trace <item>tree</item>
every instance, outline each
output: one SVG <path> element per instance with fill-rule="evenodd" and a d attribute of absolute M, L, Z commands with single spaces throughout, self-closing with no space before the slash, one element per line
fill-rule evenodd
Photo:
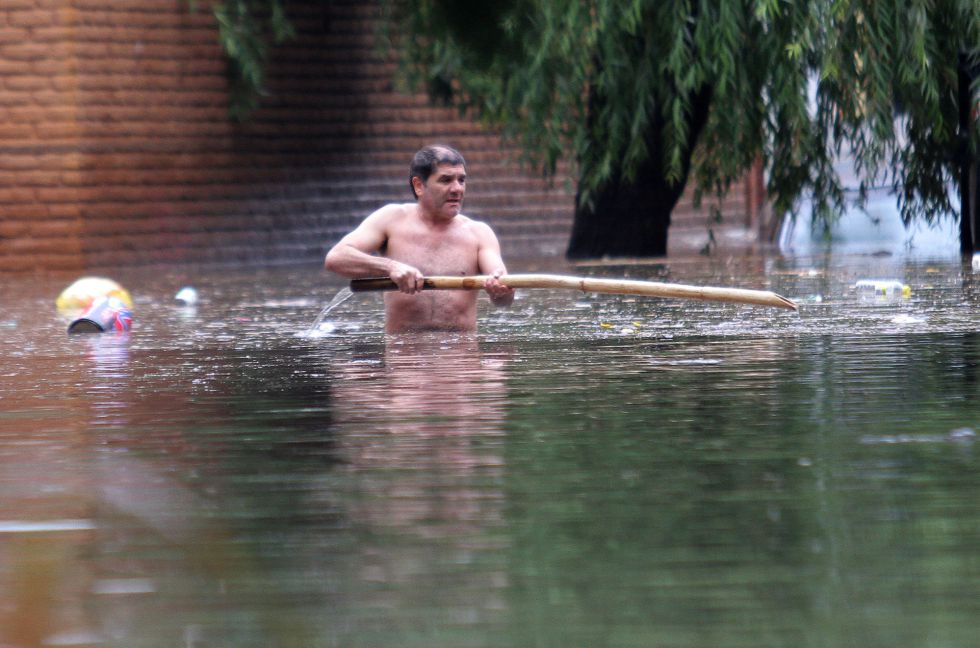
<path fill-rule="evenodd" d="M 282 0 L 227 0 L 213 4 L 212 11 L 218 24 L 219 39 L 227 57 L 230 86 L 229 116 L 237 121 L 245 120 L 258 107 L 259 98 L 264 91 L 265 73 L 269 55 L 270 43 L 279 44 L 295 36 L 293 27 L 287 16 Z M 186 0 L 192 11 L 197 9 L 198 0 Z"/>
<path fill-rule="evenodd" d="M 697 194 L 724 194 L 756 159 L 764 160 L 769 194 L 777 214 L 791 209 L 803 193 L 813 196 L 817 218 L 829 219 L 844 206 L 845 196 L 832 164 L 841 153 L 850 154 L 863 178 L 862 189 L 885 182 L 895 188 L 904 219 L 935 219 L 954 213 L 947 187 L 957 184 L 963 157 L 975 157 L 980 144 L 975 111 L 966 130 L 958 129 L 957 67 L 964 56 L 975 66 L 980 54 L 980 5 L 974 0 L 816 0 L 810 3 L 767 0 L 384 0 L 386 34 L 412 84 L 499 129 L 527 152 L 530 163 L 551 175 L 567 160 L 578 181 L 575 222 L 568 252 L 571 257 L 664 255 L 671 212 L 692 174 Z M 972 79 L 968 94 L 977 97 L 980 80 Z"/>

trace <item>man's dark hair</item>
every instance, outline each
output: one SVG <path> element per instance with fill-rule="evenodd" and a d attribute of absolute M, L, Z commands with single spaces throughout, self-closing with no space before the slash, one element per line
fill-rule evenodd
<path fill-rule="evenodd" d="M 465 161 L 462 155 L 455 149 L 447 145 L 436 144 L 426 146 L 419 150 L 412 159 L 410 170 L 410 188 L 414 197 L 418 198 L 411 179 L 418 177 L 425 183 L 440 164 L 460 165 L 465 167 Z"/>

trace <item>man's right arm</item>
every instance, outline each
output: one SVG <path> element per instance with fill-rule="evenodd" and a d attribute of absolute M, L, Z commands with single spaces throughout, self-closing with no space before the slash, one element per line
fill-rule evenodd
<path fill-rule="evenodd" d="M 389 225 L 392 219 L 397 217 L 401 208 L 397 205 L 388 205 L 371 214 L 353 231 L 342 238 L 327 254 L 324 265 L 327 270 L 348 277 L 387 276 L 397 284 L 400 291 L 409 294 L 414 294 L 422 289 L 424 278 L 419 270 L 406 264 L 375 254 L 381 250 L 387 242 Z"/>

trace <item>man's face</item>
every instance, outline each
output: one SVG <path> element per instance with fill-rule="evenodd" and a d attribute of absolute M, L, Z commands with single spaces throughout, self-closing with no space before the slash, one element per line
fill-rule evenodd
<path fill-rule="evenodd" d="M 440 164 L 424 184 L 418 177 L 413 180 L 420 206 L 427 212 L 450 219 L 460 213 L 465 189 L 466 172 L 462 165 Z"/>

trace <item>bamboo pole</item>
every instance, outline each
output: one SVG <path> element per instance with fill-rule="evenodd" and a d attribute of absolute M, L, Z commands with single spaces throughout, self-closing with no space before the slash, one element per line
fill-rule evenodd
<path fill-rule="evenodd" d="M 784 308 L 796 311 L 798 307 L 793 301 L 769 291 L 718 287 L 707 287 L 647 281 L 597 278 L 547 274 L 511 274 L 500 277 L 500 282 L 512 288 L 568 289 L 589 292 L 717 301 Z M 449 290 L 481 290 L 488 276 L 476 275 L 472 276 L 432 276 L 424 278 L 424 289 Z M 397 285 L 387 277 L 377 278 L 353 279 L 350 284 L 352 292 L 387 290 L 397 290 Z"/>

